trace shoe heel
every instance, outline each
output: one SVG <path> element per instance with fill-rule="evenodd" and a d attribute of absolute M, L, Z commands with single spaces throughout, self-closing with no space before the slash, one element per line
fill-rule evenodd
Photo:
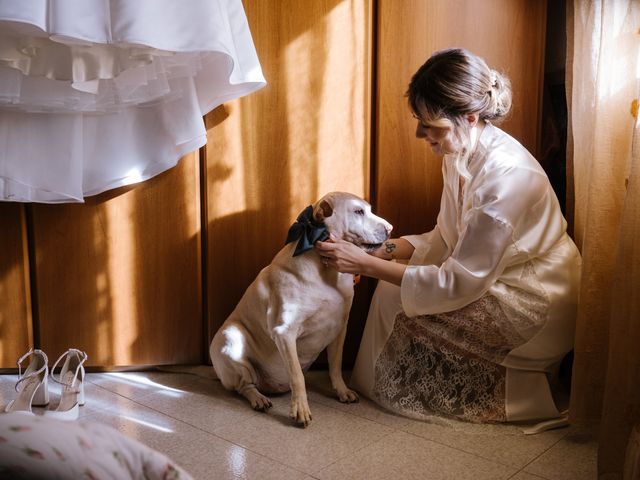
<path fill-rule="evenodd" d="M 42 382 L 35 392 L 33 397 L 32 404 L 33 406 L 42 407 L 47 406 L 49 403 L 48 376 L 45 376 Z"/>
<path fill-rule="evenodd" d="M 83 364 L 88 358 L 85 352 L 72 348 L 60 356 L 51 369 L 51 378 L 62 386 L 60 401 L 56 410 L 46 410 L 45 415 L 62 420 L 74 420 L 78 418 L 79 414 L 79 406 L 85 403 L 84 379 L 85 375 Z M 55 373 L 56 367 L 64 358 L 64 362 L 57 379 Z"/>
<path fill-rule="evenodd" d="M 85 397 L 84 384 L 83 377 L 81 381 L 80 380 L 80 385 L 78 397 L 78 402 L 81 407 L 85 404 Z M 84 377 L 84 376 L 85 375 L 81 376 Z"/>

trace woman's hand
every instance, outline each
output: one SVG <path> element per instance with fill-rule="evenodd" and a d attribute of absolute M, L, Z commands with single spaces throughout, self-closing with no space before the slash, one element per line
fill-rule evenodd
<path fill-rule="evenodd" d="M 322 242 L 316 242 L 315 249 L 323 259 L 324 264 L 333 268 L 342 273 L 346 273 L 357 274 L 361 273 L 365 274 L 367 270 L 367 263 L 371 260 L 371 256 L 363 250 L 352 243 L 336 238 L 332 236 L 328 241 Z"/>
<path fill-rule="evenodd" d="M 323 263 L 328 267 L 332 267 L 342 273 L 360 274 L 389 282 L 399 286 L 402 280 L 407 265 L 401 263 L 391 262 L 380 257 L 368 254 L 363 250 L 355 245 L 346 241 L 331 237 L 329 241 L 321 242 L 316 242 L 315 249 L 323 259 Z M 402 240 L 408 245 L 411 245 L 406 240 Z"/>

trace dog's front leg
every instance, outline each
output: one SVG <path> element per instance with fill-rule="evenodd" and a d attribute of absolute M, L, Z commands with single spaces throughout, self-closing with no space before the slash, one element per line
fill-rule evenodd
<path fill-rule="evenodd" d="M 274 340 L 287 369 L 290 378 L 291 396 L 290 417 L 306 428 L 312 419 L 306 393 L 305 382 L 303 372 L 298 358 L 296 342 L 296 335 L 289 330 L 284 332 L 276 332 Z"/>
<path fill-rule="evenodd" d="M 346 335 L 347 327 L 348 313 L 347 311 L 341 332 L 336 339 L 327 346 L 327 353 L 329 365 L 329 373 L 332 385 L 337 394 L 339 401 L 345 403 L 358 402 L 359 398 L 357 393 L 347 387 L 343 379 L 342 372 L 342 360 L 344 343 Z"/>

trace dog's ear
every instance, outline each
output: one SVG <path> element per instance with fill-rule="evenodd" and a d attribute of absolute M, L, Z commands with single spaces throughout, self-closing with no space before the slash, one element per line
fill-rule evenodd
<path fill-rule="evenodd" d="M 314 217 L 316 221 L 322 222 L 326 218 L 331 216 L 333 212 L 333 208 L 332 207 L 327 200 L 322 200 L 316 208 L 314 213 Z"/>

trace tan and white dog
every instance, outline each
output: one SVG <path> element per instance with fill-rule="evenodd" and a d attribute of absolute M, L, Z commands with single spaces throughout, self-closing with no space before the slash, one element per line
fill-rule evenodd
<path fill-rule="evenodd" d="M 303 426 L 307 426 L 311 420 L 303 373 L 326 347 L 327 349 L 331 382 L 341 403 L 358 401 L 358 395 L 346 386 L 342 376 L 342 354 L 348 318 L 354 294 L 353 275 L 339 272 L 322 264 L 321 257 L 311 248 L 319 236 L 325 237 L 329 234 L 352 243 L 371 252 L 389 238 L 392 226 L 382 218 L 372 214 L 370 204 L 350 193 L 331 192 L 304 211 L 290 230 L 288 241 L 299 236 L 299 241 L 287 243 L 248 288 L 236 307 L 215 335 L 210 346 L 210 355 L 216 374 L 226 389 L 235 390 L 248 399 L 254 410 L 267 410 L 272 403 L 263 393 L 281 393 L 291 390 L 290 417 Z"/>

